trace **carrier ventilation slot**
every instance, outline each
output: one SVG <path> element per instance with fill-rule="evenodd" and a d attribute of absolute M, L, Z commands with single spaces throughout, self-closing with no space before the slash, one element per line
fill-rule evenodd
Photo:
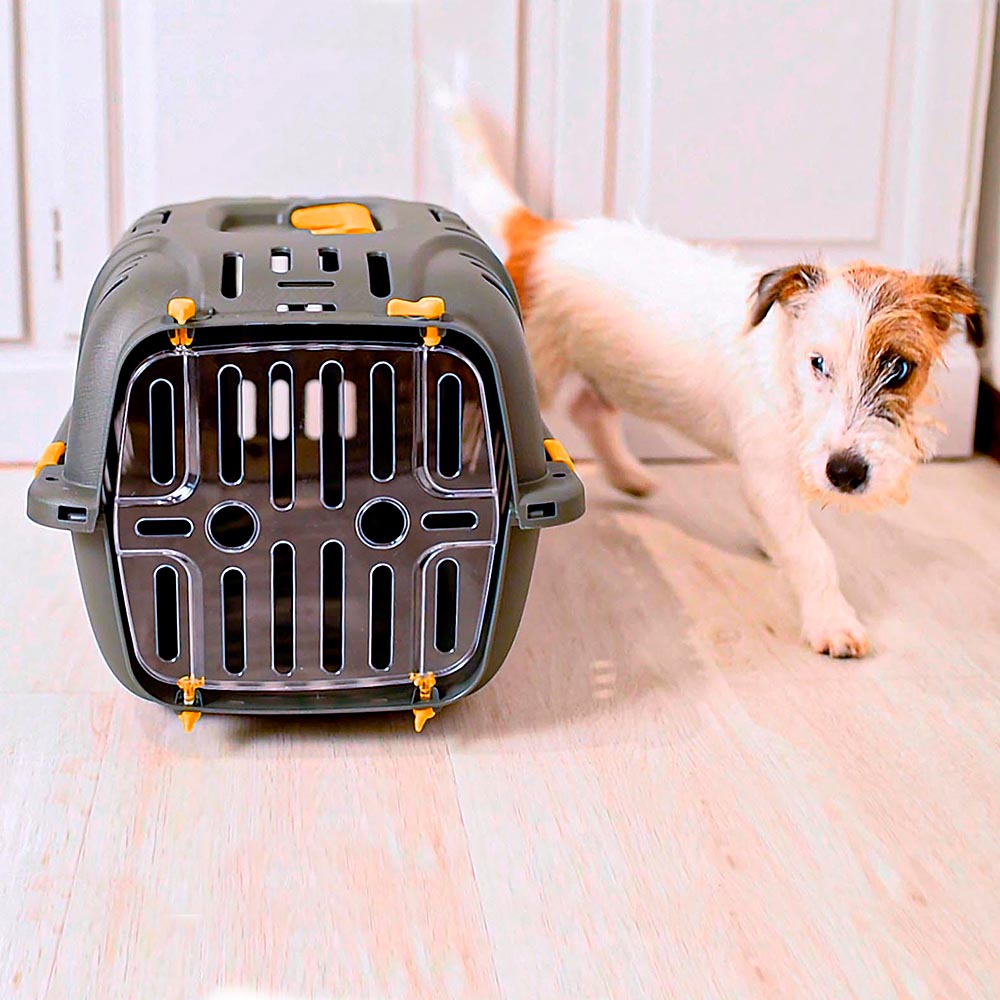
<path fill-rule="evenodd" d="M 283 541 L 275 544 L 271 550 L 271 602 L 272 606 L 271 625 L 272 666 L 277 674 L 291 674 L 295 666 L 295 550 L 291 543 Z"/>
<path fill-rule="evenodd" d="M 517 312 L 517 307 L 508 290 L 496 279 L 490 273 L 482 272 L 482 276 L 484 280 L 498 291 L 511 306 Z"/>
<path fill-rule="evenodd" d="M 223 667 L 230 674 L 242 674 L 246 667 L 246 576 L 240 568 L 231 567 L 223 571 L 221 579 Z"/>
<path fill-rule="evenodd" d="M 438 471 L 444 478 L 455 478 L 460 474 L 462 466 L 462 384 L 458 376 L 453 373 L 448 373 L 439 377 L 437 385 L 437 463 Z"/>
<path fill-rule="evenodd" d="M 478 515 L 473 511 L 441 511 L 437 512 L 426 512 L 420 521 L 425 530 L 471 530 L 477 527 L 479 522 Z"/>
<path fill-rule="evenodd" d="M 322 412 L 321 385 L 319 379 L 310 379 L 304 385 L 304 401 L 303 430 L 307 439 L 316 441 L 320 439 L 322 431 Z"/>
<path fill-rule="evenodd" d="M 276 307 L 276 311 L 280 313 L 295 312 L 331 312 L 336 311 L 336 305 L 333 303 L 310 303 L 306 304 L 298 303 L 279 303 Z"/>
<path fill-rule="evenodd" d="M 337 249 L 331 248 L 320 248 L 318 254 L 320 268 L 323 272 L 330 273 L 338 271 L 340 266 L 339 253 Z"/>
<path fill-rule="evenodd" d="M 219 369 L 217 380 L 218 402 L 218 455 L 220 480 L 227 485 L 236 485 L 242 481 L 244 472 L 243 419 L 241 408 L 243 400 L 242 372 L 234 365 L 228 364 Z"/>
<path fill-rule="evenodd" d="M 345 409 L 344 405 L 345 389 L 343 369 L 338 362 L 328 361 L 320 369 L 321 401 L 320 453 L 321 473 L 321 501 L 326 508 L 339 508 L 344 501 L 345 461 Z"/>
<path fill-rule="evenodd" d="M 369 412 L 371 475 L 376 481 L 385 482 L 393 478 L 395 471 L 396 457 L 395 452 L 396 416 L 395 393 L 395 369 L 387 362 L 379 362 L 372 367 L 370 374 L 370 403 Z"/>
<path fill-rule="evenodd" d="M 221 294 L 228 299 L 237 299 L 243 292 L 243 254 L 235 252 L 223 253 L 221 281 Z"/>
<path fill-rule="evenodd" d="M 429 212 L 436 222 L 442 222 L 441 212 L 437 209 L 433 207 L 428 207 Z"/>
<path fill-rule="evenodd" d="M 459 572 L 459 564 L 453 559 L 442 559 L 436 567 L 435 592 L 435 623 L 434 638 L 435 648 L 442 653 L 454 653 L 457 641 L 459 592 L 458 588 Z"/>
<path fill-rule="evenodd" d="M 378 670 L 387 670 L 392 664 L 394 602 L 394 571 L 389 565 L 379 564 L 372 569 L 370 578 L 369 623 L 369 663 L 372 668 Z"/>
<path fill-rule="evenodd" d="M 378 298 L 385 298 L 390 294 L 391 286 L 388 260 L 384 253 L 368 252 L 367 257 L 370 290 L 372 295 Z"/>
<path fill-rule="evenodd" d="M 276 287 L 287 288 L 304 288 L 323 287 L 325 288 L 334 287 L 335 282 L 331 280 L 316 279 L 318 280 L 279 280 Z"/>
<path fill-rule="evenodd" d="M 243 377 L 241 384 L 240 400 L 241 404 L 241 418 L 240 431 L 243 441 L 252 440 L 257 434 L 257 388 L 255 383 Z"/>
<path fill-rule="evenodd" d="M 270 268 L 272 273 L 279 274 L 287 273 L 291 268 L 291 251 L 286 248 L 272 248 L 270 254 Z"/>
<path fill-rule="evenodd" d="M 165 379 L 156 379 L 149 386 L 149 450 L 150 472 L 152 481 L 159 485 L 167 485 L 174 481 L 176 471 L 175 458 L 175 410 L 173 385 Z"/>
<path fill-rule="evenodd" d="M 193 521 L 185 517 L 165 518 L 142 518 L 135 523 L 135 532 L 138 537 L 190 537 L 194 531 Z"/>
<path fill-rule="evenodd" d="M 345 564 L 343 543 L 332 540 L 324 543 L 321 549 L 321 668 L 328 672 L 337 674 L 344 666 L 344 597 L 345 585 L 344 572 Z"/>
<path fill-rule="evenodd" d="M 271 503 L 278 510 L 289 510 L 294 504 L 295 493 L 294 426 L 293 374 L 291 366 L 283 361 L 271 365 L 269 376 L 269 415 Z"/>
<path fill-rule="evenodd" d="M 173 566 L 164 564 L 157 567 L 154 573 L 154 623 L 156 652 L 159 659 L 165 662 L 171 662 L 178 659 L 180 651 L 179 578 L 179 574 Z"/>

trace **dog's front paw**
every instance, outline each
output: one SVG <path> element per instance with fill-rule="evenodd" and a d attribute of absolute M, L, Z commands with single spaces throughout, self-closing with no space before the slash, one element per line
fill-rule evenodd
<path fill-rule="evenodd" d="M 849 605 L 844 602 L 844 606 L 833 611 L 819 612 L 806 617 L 803 628 L 803 637 L 815 652 L 837 658 L 848 658 L 863 657 L 869 652 L 870 642 L 866 631 Z"/>

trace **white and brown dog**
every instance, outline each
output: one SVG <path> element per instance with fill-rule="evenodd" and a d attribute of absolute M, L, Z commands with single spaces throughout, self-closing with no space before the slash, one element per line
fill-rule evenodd
<path fill-rule="evenodd" d="M 640 497 L 653 489 L 653 481 L 625 445 L 618 422 L 622 411 L 670 424 L 721 457 L 738 460 L 747 500 L 758 522 L 763 547 L 787 571 L 799 600 L 804 638 L 815 651 L 838 657 L 862 656 L 870 649 L 866 631 L 841 591 L 834 556 L 809 517 L 810 500 L 864 510 L 906 500 L 913 467 L 931 454 L 934 423 L 927 414 L 935 365 L 959 315 L 973 344 L 983 343 L 982 305 L 964 281 L 947 274 L 918 274 L 860 263 L 834 268 L 803 262 L 765 273 L 726 257 L 629 223 L 600 218 L 568 222 L 546 220 L 531 213 L 497 171 L 473 113 L 452 101 L 448 108 L 457 138 L 457 185 L 474 209 L 507 242 L 509 269 L 519 292 L 542 407 L 548 405 L 563 378 L 573 370 L 586 380 L 570 411 L 586 435 L 613 486 Z"/>

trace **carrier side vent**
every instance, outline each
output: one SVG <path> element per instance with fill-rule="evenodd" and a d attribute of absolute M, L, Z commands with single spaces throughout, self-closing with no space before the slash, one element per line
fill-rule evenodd
<path fill-rule="evenodd" d="M 221 277 L 221 294 L 228 299 L 239 298 L 243 290 L 243 265 L 244 259 L 242 253 L 232 252 L 223 253 Z"/>
<path fill-rule="evenodd" d="M 387 298 L 391 291 L 391 283 L 388 259 L 384 253 L 370 251 L 367 255 L 367 262 L 369 278 L 369 286 L 372 295 L 378 298 Z"/>

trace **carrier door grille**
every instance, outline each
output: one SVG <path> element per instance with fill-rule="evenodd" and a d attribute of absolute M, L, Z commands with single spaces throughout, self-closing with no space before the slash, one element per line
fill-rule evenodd
<path fill-rule="evenodd" d="M 500 526 L 498 475 L 482 381 L 474 367 L 457 350 L 394 346 L 294 347 L 267 344 L 160 353 L 132 374 L 118 418 L 120 454 L 114 501 L 114 528 L 120 578 L 136 657 L 149 674 L 170 682 L 190 670 L 205 675 L 208 689 L 326 689 L 399 683 L 421 667 L 444 675 L 463 666 L 476 648 L 489 613 L 487 600 Z"/>

